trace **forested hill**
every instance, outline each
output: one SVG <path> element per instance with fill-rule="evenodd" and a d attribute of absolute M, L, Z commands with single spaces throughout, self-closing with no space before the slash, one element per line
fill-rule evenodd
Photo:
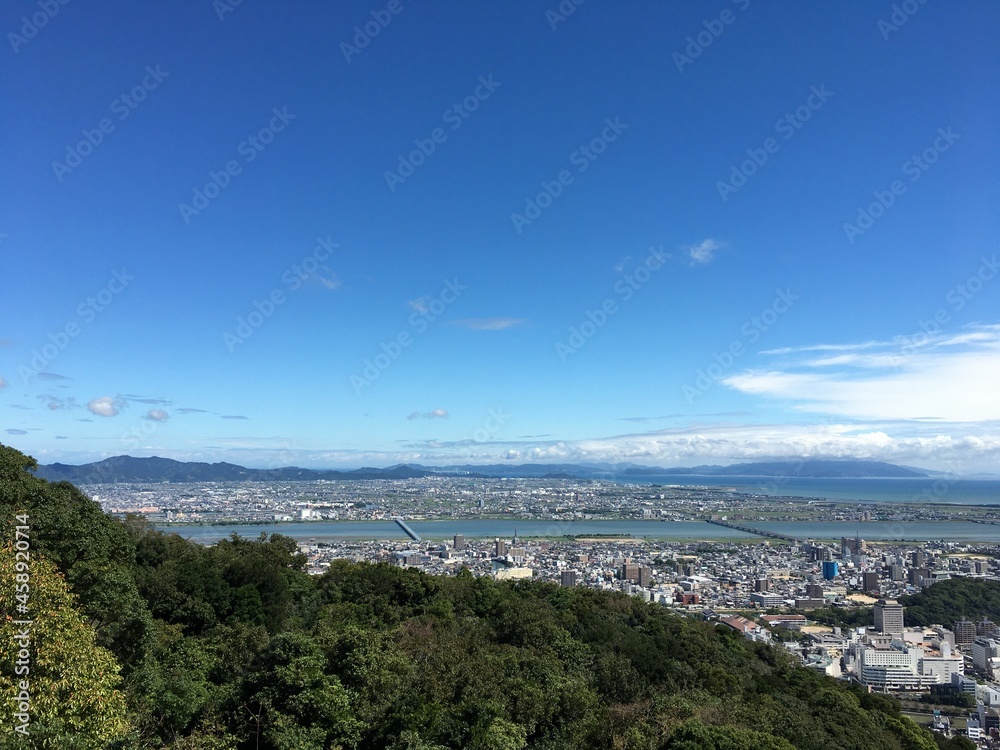
<path fill-rule="evenodd" d="M 901 596 L 898 601 L 904 606 L 904 620 L 907 626 L 925 626 L 937 624 L 950 628 L 962 617 L 974 621 L 984 618 L 1000 622 L 1000 581 L 995 581 L 963 577 L 957 577 L 935 583 L 917 594 Z M 874 624 L 874 616 L 872 607 L 849 609 L 828 607 L 811 612 L 809 616 L 819 622 L 850 627 Z"/>
<path fill-rule="evenodd" d="M 853 689 L 798 666 L 782 651 L 751 643 L 731 630 L 688 620 L 626 595 L 538 583 L 501 583 L 464 573 L 447 578 L 381 565 L 338 562 L 323 576 L 309 577 L 293 540 L 276 535 L 254 541 L 233 538 L 208 548 L 153 530 L 138 519 L 122 523 L 106 515 L 71 484 L 49 484 L 31 474 L 33 460 L 0 445 L 0 513 L 5 542 L 0 554 L 0 598 L 6 611 L 15 600 L 14 522 L 29 525 L 32 638 L 30 739 L 16 744 L 13 738 L 15 633 L 11 619 L 0 620 L 0 699 L 4 704 L 0 747 L 316 750 L 335 748 L 388 748 L 392 750 L 558 750 L 576 748 L 631 750 L 931 750 L 938 745 L 931 734 L 901 716 L 894 700 Z"/>

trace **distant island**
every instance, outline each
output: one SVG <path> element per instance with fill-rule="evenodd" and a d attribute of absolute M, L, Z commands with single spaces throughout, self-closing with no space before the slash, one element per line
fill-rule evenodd
<path fill-rule="evenodd" d="M 76 484 L 222 482 L 251 481 L 387 480 L 442 476 L 581 479 L 600 479 L 623 481 L 675 476 L 794 478 L 918 478 L 931 476 L 931 472 L 882 462 L 844 459 L 810 459 L 686 467 L 651 467 L 632 464 L 565 464 L 469 465 L 434 467 L 406 464 L 383 468 L 364 467 L 352 470 L 323 470 L 289 467 L 270 469 L 253 469 L 229 463 L 184 462 L 160 457 L 117 456 L 97 462 L 79 465 L 57 463 L 39 466 L 35 473 L 38 477 L 51 481 L 68 481 Z"/>

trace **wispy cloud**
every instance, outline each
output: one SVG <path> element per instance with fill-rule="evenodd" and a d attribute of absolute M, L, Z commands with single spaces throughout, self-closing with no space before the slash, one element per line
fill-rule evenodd
<path fill-rule="evenodd" d="M 40 401 L 46 404 L 47 408 L 52 411 L 67 409 L 75 409 L 79 407 L 74 397 L 60 398 L 50 394 L 44 394 L 37 397 Z"/>
<path fill-rule="evenodd" d="M 166 411 L 159 409 L 152 409 L 147 412 L 145 419 L 149 421 L 160 422 L 164 422 L 169 419 L 169 415 Z"/>
<path fill-rule="evenodd" d="M 128 400 L 150 405 L 170 405 L 172 402 L 168 400 L 160 398 L 152 398 L 131 394 L 126 394 L 122 397 Z"/>
<path fill-rule="evenodd" d="M 447 410 L 440 408 L 436 408 L 431 411 L 422 413 L 417 411 L 413 412 L 407 416 L 407 420 L 424 419 L 445 419 L 449 418 L 449 413 Z"/>
<path fill-rule="evenodd" d="M 321 275 L 318 272 L 315 277 L 319 284 L 325 288 L 332 291 L 340 288 L 344 282 L 335 274 L 331 274 L 329 277 Z"/>
<path fill-rule="evenodd" d="M 63 375 L 51 372 L 39 372 L 36 377 L 39 379 L 52 381 L 59 380 L 71 380 L 71 378 Z"/>
<path fill-rule="evenodd" d="M 702 264 L 708 264 L 713 260 L 716 252 L 726 245 L 712 238 L 708 238 L 695 245 L 691 245 L 684 248 L 684 252 L 689 258 L 692 265 Z"/>
<path fill-rule="evenodd" d="M 691 413 L 693 414 L 678 413 L 655 416 L 644 416 L 622 417 L 617 420 L 624 421 L 641 423 L 667 420 L 671 419 L 692 418 L 717 417 L 742 417 L 749 416 L 750 412 L 744 411 L 725 411 L 723 412 Z"/>
<path fill-rule="evenodd" d="M 234 420 L 248 420 L 249 417 L 241 415 L 221 415 L 221 419 Z"/>
<path fill-rule="evenodd" d="M 8 387 L 9 385 L 8 381 L 4 378 L 0 376 L 0 389 L 4 389 Z"/>
<path fill-rule="evenodd" d="M 25 435 L 29 433 L 25 430 L 13 428 L 9 428 L 4 431 L 8 434 L 15 435 Z"/>
<path fill-rule="evenodd" d="M 182 414 L 205 413 L 208 413 L 207 410 L 194 408 L 183 407 L 185 408 L 177 408 L 175 411 Z"/>
<path fill-rule="evenodd" d="M 428 306 L 429 298 L 425 296 L 423 296 L 407 302 L 409 307 L 418 313 L 423 314 L 427 313 L 429 310 Z"/>
<path fill-rule="evenodd" d="M 973 423 L 1000 419 L 1000 392 L 995 385 L 996 373 L 1000 371 L 1000 325 L 973 326 L 959 333 L 914 337 L 901 336 L 886 342 L 871 342 L 837 350 L 849 353 L 816 359 L 791 357 L 767 369 L 739 372 L 723 380 L 726 385 L 744 393 L 789 401 L 795 410 L 864 419 L 935 420 Z M 783 355 L 820 350 L 815 347 L 802 347 L 795 351 L 775 350 Z"/>
<path fill-rule="evenodd" d="M 761 354 L 770 355 L 781 355 L 815 351 L 856 351 L 884 345 L 887 342 L 871 341 L 860 343 L 838 344 L 817 344 L 794 347 L 785 347 L 760 351 Z"/>
<path fill-rule="evenodd" d="M 525 323 L 527 319 L 508 317 L 491 317 L 489 318 L 474 318 L 457 320 L 452 322 L 452 325 L 472 330 L 483 331 L 491 331 L 502 330 L 518 326 Z"/>

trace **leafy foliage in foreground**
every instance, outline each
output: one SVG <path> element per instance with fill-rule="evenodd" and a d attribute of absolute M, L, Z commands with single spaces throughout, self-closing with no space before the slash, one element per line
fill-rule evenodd
<path fill-rule="evenodd" d="M 584 748 L 699 750 L 934 750 L 932 735 L 901 716 L 894 700 L 852 689 L 798 666 L 782 651 L 750 642 L 732 631 L 672 615 L 661 608 L 623 595 L 530 582 L 500 583 L 463 572 L 448 578 L 382 565 L 336 562 L 324 576 L 308 577 L 293 541 L 276 535 L 253 542 L 235 538 L 207 548 L 153 530 L 135 519 L 123 524 L 101 513 L 97 506 L 69 485 L 50 485 L 30 475 L 31 459 L 0 445 L 0 521 L 10 530 L 15 511 L 31 515 L 33 552 L 55 563 L 77 598 L 59 605 L 68 612 L 75 605 L 86 619 L 67 617 L 76 638 L 110 650 L 116 658 L 96 671 L 100 681 L 78 688 L 127 702 L 127 713 L 103 746 L 123 750 L 146 748 L 305 750 L 335 748 L 389 748 L 393 750 L 502 750 Z M 19 745 L 4 726 L 0 747 L 72 747 L 69 735 L 46 744 L 35 738 Z M 7 673 L 0 675 L 0 694 L 9 689 Z"/>

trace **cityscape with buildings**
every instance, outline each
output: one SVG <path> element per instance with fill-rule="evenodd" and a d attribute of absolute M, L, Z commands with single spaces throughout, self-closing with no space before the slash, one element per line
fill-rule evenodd
<path fill-rule="evenodd" d="M 344 482 L 227 483 L 88 486 L 85 490 L 112 514 L 140 514 L 159 527 L 208 544 L 227 534 L 281 533 L 296 538 L 312 573 L 322 573 L 337 559 L 386 563 L 451 576 L 462 570 L 500 580 L 529 579 L 622 592 L 692 617 L 714 621 L 751 639 L 780 644 L 813 670 L 906 699 L 915 717 L 943 732 L 964 734 L 985 749 L 1000 732 L 1000 632 L 991 620 L 971 621 L 957 613 L 952 621 L 911 628 L 899 599 L 939 582 L 962 577 L 1000 582 L 1000 544 L 992 526 L 1000 520 L 998 509 L 990 506 L 829 501 L 815 498 L 783 498 L 723 488 L 619 484 L 594 480 L 427 477 L 421 479 Z M 860 626 L 817 621 L 815 612 L 855 613 L 872 607 L 874 623 Z M 878 539 L 833 533 L 851 524 L 882 536 Z M 586 521 L 607 521 L 607 533 L 576 533 Z M 941 538 L 903 540 L 913 529 L 930 527 Z M 964 540 L 954 531 L 960 527 L 980 532 Z M 512 534 L 490 531 L 511 524 Z"/>

